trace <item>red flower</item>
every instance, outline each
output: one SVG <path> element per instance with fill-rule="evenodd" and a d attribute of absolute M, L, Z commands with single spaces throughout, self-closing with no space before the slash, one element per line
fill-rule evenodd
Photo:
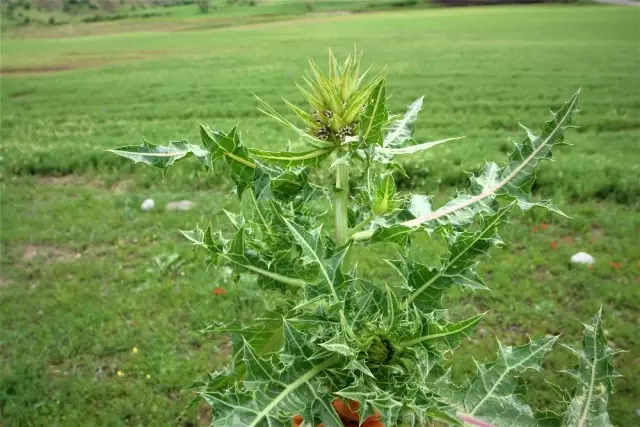
<path fill-rule="evenodd" d="M 540 226 L 543 231 L 546 230 L 547 230 L 548 226 L 549 225 L 545 223 L 541 223 Z"/>
<path fill-rule="evenodd" d="M 534 233 L 537 233 L 539 230 L 537 225 L 534 225 L 532 229 L 533 234 Z"/>
<path fill-rule="evenodd" d="M 556 250 L 558 246 L 557 242 L 553 241 L 550 245 L 551 249 L 555 250 L 555 248 Z"/>
<path fill-rule="evenodd" d="M 615 262 L 610 262 L 609 264 L 613 269 L 618 270 L 622 267 L 621 263 Z"/>
<path fill-rule="evenodd" d="M 225 295 L 227 294 L 227 290 L 221 287 L 218 287 L 214 288 L 213 291 L 212 291 L 214 295 Z"/>
<path fill-rule="evenodd" d="M 359 421 L 359 416 L 356 411 L 359 409 L 359 403 L 354 401 L 349 401 L 348 405 L 340 400 L 337 399 L 333 401 L 333 405 L 341 420 L 345 426 L 356 425 Z M 374 415 L 369 416 L 361 426 L 362 427 L 385 427 L 379 420 L 381 416 L 379 413 Z M 292 418 L 292 427 L 300 427 L 303 421 L 301 416 L 298 415 Z M 324 424 L 319 424 L 318 427 L 325 427 Z"/>

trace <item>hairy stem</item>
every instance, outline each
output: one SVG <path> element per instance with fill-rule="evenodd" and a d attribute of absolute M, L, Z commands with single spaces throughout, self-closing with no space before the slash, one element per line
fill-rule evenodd
<path fill-rule="evenodd" d="M 349 184 L 349 166 L 346 164 L 338 164 L 336 172 L 336 187 L 334 191 L 335 226 L 335 235 L 337 246 L 343 246 L 349 241 L 348 218 L 348 206 Z"/>

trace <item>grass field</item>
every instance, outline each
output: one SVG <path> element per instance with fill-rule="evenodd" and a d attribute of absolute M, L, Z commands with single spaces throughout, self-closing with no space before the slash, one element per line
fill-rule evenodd
<path fill-rule="evenodd" d="M 364 61 L 388 66 L 391 109 L 398 111 L 423 93 L 426 104 L 418 124 L 418 141 L 466 134 L 466 138 L 406 162 L 407 170 L 417 175 L 402 185 L 446 197 L 465 184 L 466 171 L 475 171 L 487 160 L 502 161 L 513 140 L 521 137 L 518 121 L 537 129 L 549 114 L 581 86 L 583 111 L 567 138 L 574 146 L 558 150 L 555 162 L 543 164 L 536 191 L 539 197 L 551 197 L 572 219 L 533 212 L 522 215 L 502 233 L 508 248 L 495 252 L 481 270 L 493 292 L 473 294 L 453 292 L 448 299 L 454 316 L 491 310 L 473 340 L 462 347 L 457 377 L 472 372 L 472 357 L 485 361 L 496 348 L 496 337 L 513 344 L 561 331 L 563 343 L 578 344 L 582 325 L 603 305 L 609 344 L 628 351 L 615 360 L 622 375 L 610 404 L 611 421 L 622 427 L 637 425 L 640 390 L 640 170 L 639 11 L 635 8 L 596 6 L 539 6 L 447 9 L 336 16 L 211 30 L 117 34 L 57 39 L 18 39 L 2 41 L 2 264 L 0 278 L 0 426 L 193 426 L 206 423 L 207 411 L 201 407 L 176 420 L 192 395 L 185 390 L 193 380 L 219 365 L 229 351 L 226 340 L 198 332 L 215 320 L 252 317 L 260 308 L 278 303 L 278 293 L 258 290 L 249 276 L 235 284 L 222 270 L 204 269 L 203 254 L 193 252 L 177 232 L 210 222 L 226 228 L 222 209 L 235 206 L 224 173 L 207 175 L 192 163 L 172 168 L 162 183 L 160 171 L 132 165 L 103 150 L 148 139 L 159 144 L 181 137 L 198 142 L 198 120 L 226 130 L 238 122 L 248 145 L 277 148 L 293 137 L 259 114 L 252 92 L 279 106 L 279 96 L 301 102 L 293 83 L 300 80 L 309 55 L 323 62 L 329 46 L 342 55 L 356 44 L 365 51 Z M 557 370 L 573 367 L 570 354 L 559 347 L 545 364 L 546 375 L 530 376 L 530 403 L 554 407 L 557 398 L 545 379 L 570 384 Z M 363 253 L 360 268 L 378 279 L 394 280 L 387 270 L 377 268 L 379 255 L 387 249 Z M 597 258 L 593 269 L 570 267 L 569 256 L 583 249 Z M 165 203 L 185 198 L 197 203 L 190 212 L 166 212 Z M 156 200 L 156 210 L 141 213 L 140 202 L 148 196 Z M 225 287 L 227 295 L 212 294 L 215 287 Z"/>

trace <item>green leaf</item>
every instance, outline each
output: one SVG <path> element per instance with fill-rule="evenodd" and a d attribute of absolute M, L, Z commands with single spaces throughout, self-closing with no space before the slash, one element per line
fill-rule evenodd
<path fill-rule="evenodd" d="M 371 92 L 364 112 L 361 117 L 360 128 L 360 142 L 366 145 L 382 145 L 383 139 L 382 132 L 382 128 L 388 119 L 388 113 L 385 105 L 386 97 L 386 88 L 384 79 L 379 81 Z"/>
<path fill-rule="evenodd" d="M 388 173 L 381 176 L 377 181 L 374 188 L 372 213 L 377 216 L 392 212 L 395 208 L 396 186 L 393 177 L 391 173 Z"/>
<path fill-rule="evenodd" d="M 304 259 L 308 262 L 315 264 L 319 267 L 320 275 L 320 282 L 324 284 L 337 302 L 338 296 L 336 292 L 334 284 L 336 279 L 336 275 L 340 270 L 339 264 L 332 269 L 330 265 L 334 264 L 325 262 L 325 251 L 320 237 L 321 231 L 321 227 L 308 232 L 297 224 L 283 218 L 283 220 L 290 230 L 295 240 L 301 248 L 304 254 Z M 344 252 L 341 256 L 340 263 L 344 256 Z"/>
<path fill-rule="evenodd" d="M 422 330 L 421 335 L 401 344 L 405 347 L 420 344 L 431 346 L 443 344 L 450 350 L 456 347 L 462 339 L 470 336 L 484 316 L 484 314 L 480 314 L 458 322 L 452 323 L 446 323 L 442 324 L 435 316 L 430 316 Z"/>
<path fill-rule="evenodd" d="M 308 174 L 305 168 L 298 167 L 287 169 L 274 165 L 264 165 L 259 163 L 255 171 L 253 184 L 255 197 L 259 200 L 268 200 L 275 197 L 276 198 L 288 202 L 301 194 L 308 186 Z"/>
<path fill-rule="evenodd" d="M 327 158 L 334 148 L 330 147 L 331 148 L 319 148 L 302 152 L 291 152 L 287 151 L 279 152 L 269 151 L 252 148 L 248 149 L 250 153 L 255 156 L 266 162 L 273 163 L 286 167 L 305 166 L 309 165 L 315 167 L 319 167 L 320 163 Z"/>
<path fill-rule="evenodd" d="M 473 289 L 486 289 L 484 283 L 475 271 L 478 257 L 485 254 L 492 247 L 502 245 L 502 241 L 497 234 L 498 230 L 506 221 L 507 214 L 512 210 L 514 204 L 512 203 L 498 210 L 494 215 L 484 218 L 479 230 L 474 232 L 458 232 L 450 230 L 442 229 L 448 249 L 448 253 L 440 268 L 433 269 L 405 258 L 392 264 L 404 279 L 407 287 L 412 290 L 407 299 L 408 303 L 414 303 L 421 310 L 426 312 L 441 307 L 441 300 L 444 290 L 455 284 Z"/>
<path fill-rule="evenodd" d="M 454 137 L 428 142 L 423 143 L 399 148 L 381 147 L 377 148 L 376 151 L 383 154 L 394 155 L 410 154 L 414 154 L 418 152 L 428 150 L 434 147 L 447 142 L 464 138 L 463 136 L 461 137 Z"/>
<path fill-rule="evenodd" d="M 399 119 L 394 122 L 384 138 L 382 146 L 386 148 L 391 147 L 399 147 L 412 138 L 415 128 L 415 123 L 423 104 L 424 95 L 413 102 L 408 108 L 406 113 Z"/>
<path fill-rule="evenodd" d="M 224 391 L 202 390 L 201 395 L 211 405 L 213 417 L 212 427 L 246 426 L 251 427 L 287 427 L 291 425 L 291 417 L 301 413 L 309 421 L 321 420 L 329 427 L 342 427 L 339 418 L 331 406 L 331 395 L 323 390 L 322 384 L 317 377 L 330 367 L 338 362 L 338 358 L 331 358 L 313 363 L 308 362 L 305 370 L 286 368 L 276 365 L 270 359 L 264 359 L 257 355 L 249 343 L 245 341 L 243 359 L 247 370 L 240 387 L 234 386 Z"/>
<path fill-rule="evenodd" d="M 568 427 L 607 427 L 612 425 L 607 412 L 607 408 L 609 395 L 612 391 L 612 381 L 621 375 L 613 368 L 612 361 L 613 356 L 619 352 L 612 349 L 607 343 L 602 326 L 602 309 L 600 309 L 589 324 L 584 324 L 583 348 L 579 349 L 563 345 L 579 358 L 579 367 L 574 371 L 568 372 L 577 382 L 561 426 Z"/>
<path fill-rule="evenodd" d="M 225 260 L 232 264 L 233 266 L 248 270 L 281 283 L 296 287 L 305 287 L 305 281 L 297 278 L 291 277 L 275 272 L 271 266 L 280 264 L 277 259 L 271 259 L 260 256 L 263 255 L 254 248 L 250 250 L 246 248 L 245 239 L 245 232 L 244 228 L 238 228 L 230 245 L 228 240 L 224 239 L 220 232 L 213 233 L 210 225 L 204 233 L 199 229 L 190 231 L 182 232 L 184 236 L 195 244 L 205 247 L 209 252 L 214 261 L 221 259 Z M 271 256 L 276 256 L 279 254 L 275 253 Z"/>
<path fill-rule="evenodd" d="M 479 193 L 454 200 L 448 204 L 446 208 L 440 209 L 430 214 L 402 223 L 409 227 L 414 227 L 437 220 L 443 221 L 461 216 L 466 217 L 477 208 L 473 205 L 482 204 L 486 205 L 498 195 L 506 195 L 516 199 L 520 208 L 525 210 L 537 205 L 558 212 L 548 201 L 544 201 L 535 203 L 531 201 L 531 189 L 535 179 L 535 169 L 541 159 L 549 159 L 551 155 L 551 150 L 554 145 L 562 144 L 564 131 L 570 127 L 572 117 L 578 110 L 578 103 L 580 92 L 579 90 L 562 108 L 553 114 L 553 119 L 545 123 L 540 136 L 536 136 L 528 131 L 527 139 L 521 144 L 517 144 L 514 151 L 510 154 L 507 166 L 496 175 L 498 179 L 490 179 L 491 185 Z M 356 236 L 356 240 L 361 237 L 368 238 L 365 236 Z M 495 169 L 491 167 L 491 173 Z"/>
<path fill-rule="evenodd" d="M 431 198 L 423 195 L 412 195 L 410 199 L 410 205 L 408 210 L 414 217 L 418 217 L 430 214 L 432 211 Z"/>
<path fill-rule="evenodd" d="M 385 242 L 398 244 L 399 246 L 404 247 L 408 244 L 410 235 L 414 230 L 399 224 L 387 226 L 385 225 L 377 226 L 372 232 L 371 239 L 371 243 Z"/>
<path fill-rule="evenodd" d="M 204 145 L 210 152 L 213 161 L 223 158 L 231 168 L 231 177 L 237 187 L 237 193 L 240 198 L 244 190 L 253 182 L 256 165 L 249 156 L 248 150 L 242 143 L 236 127 L 232 128 L 228 133 L 218 131 L 214 131 L 202 124 L 200 130 L 201 138 Z"/>
<path fill-rule="evenodd" d="M 449 372 L 436 383 L 437 392 L 447 403 L 457 407 L 462 415 L 479 419 L 496 427 L 509 426 L 536 427 L 536 421 L 532 409 L 520 400 L 518 394 L 519 385 L 516 375 L 527 370 L 540 370 L 540 362 L 556 341 L 557 337 L 551 337 L 529 342 L 525 346 L 516 347 L 506 346 L 499 342 L 498 360 L 490 364 L 481 364 L 476 361 L 477 371 L 477 376 L 466 385 L 458 388 L 451 383 Z"/>
<path fill-rule="evenodd" d="M 208 167 L 209 163 L 209 153 L 198 146 L 189 143 L 183 140 L 179 142 L 171 142 L 168 146 L 164 146 L 152 144 L 145 141 L 142 145 L 137 145 L 125 146 L 113 149 L 107 150 L 108 151 L 122 157 L 128 158 L 136 163 L 141 163 L 165 169 L 172 165 L 177 161 L 185 159 L 194 156 Z"/>

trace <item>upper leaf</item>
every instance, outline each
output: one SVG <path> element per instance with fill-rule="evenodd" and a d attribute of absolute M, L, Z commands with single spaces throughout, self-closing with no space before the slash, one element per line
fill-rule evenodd
<path fill-rule="evenodd" d="M 412 138 L 415 128 L 415 123 L 422 106 L 424 97 L 422 96 L 413 102 L 408 108 L 406 113 L 399 119 L 394 122 L 384 138 L 383 147 L 399 147 Z"/>
<path fill-rule="evenodd" d="M 387 123 L 388 117 L 388 112 L 385 104 L 386 100 L 386 86 L 384 80 L 380 80 L 372 90 L 364 112 L 361 118 L 360 127 L 360 141 L 366 145 L 382 145 L 383 141 L 382 130 L 383 126 Z"/>
<path fill-rule="evenodd" d="M 106 150 L 115 154 L 132 160 L 137 163 L 142 163 L 153 166 L 166 169 L 177 161 L 185 159 L 191 156 L 194 156 L 207 166 L 209 165 L 209 153 L 200 147 L 189 143 L 183 140 L 179 142 L 170 142 L 168 146 L 155 145 L 145 141 L 142 145 L 132 145 Z"/>
<path fill-rule="evenodd" d="M 497 196 L 503 195 L 515 199 L 522 210 L 526 210 L 536 205 L 558 212 L 560 211 L 547 201 L 537 202 L 531 202 L 531 190 L 535 177 L 535 168 L 541 160 L 550 158 L 552 146 L 562 144 L 564 131 L 569 128 L 574 113 L 578 111 L 578 103 L 580 92 L 578 90 L 562 108 L 553 114 L 553 119 L 545 123 L 540 136 L 535 136 L 531 131 L 527 131 L 527 137 L 523 143 L 516 145 L 514 151 L 510 154 L 508 163 L 502 170 L 492 163 L 488 163 L 479 177 L 471 176 L 472 184 L 472 194 L 462 193 L 443 207 L 432 212 L 401 223 L 404 226 L 411 228 L 419 227 L 430 223 L 441 224 L 450 223 L 455 226 L 469 224 L 478 213 L 492 213 L 495 209 L 494 201 Z M 370 238 L 375 233 L 373 229 L 355 233 L 352 237 L 356 241 Z"/>
<path fill-rule="evenodd" d="M 202 125 L 200 132 L 203 144 L 210 152 L 213 161 L 223 158 L 231 166 L 231 177 L 237 187 L 237 195 L 241 196 L 245 188 L 249 186 L 253 181 L 256 164 L 251 160 L 247 149 L 242 143 L 236 127 L 232 128 L 230 132 L 226 133 L 219 131 L 214 131 Z"/>
<path fill-rule="evenodd" d="M 250 153 L 264 161 L 277 164 L 288 167 L 301 166 L 306 166 L 308 165 L 318 167 L 322 161 L 326 159 L 333 150 L 330 146 L 329 148 L 319 148 L 303 152 L 293 152 L 287 151 L 279 152 L 269 151 L 252 148 L 249 149 Z"/>

